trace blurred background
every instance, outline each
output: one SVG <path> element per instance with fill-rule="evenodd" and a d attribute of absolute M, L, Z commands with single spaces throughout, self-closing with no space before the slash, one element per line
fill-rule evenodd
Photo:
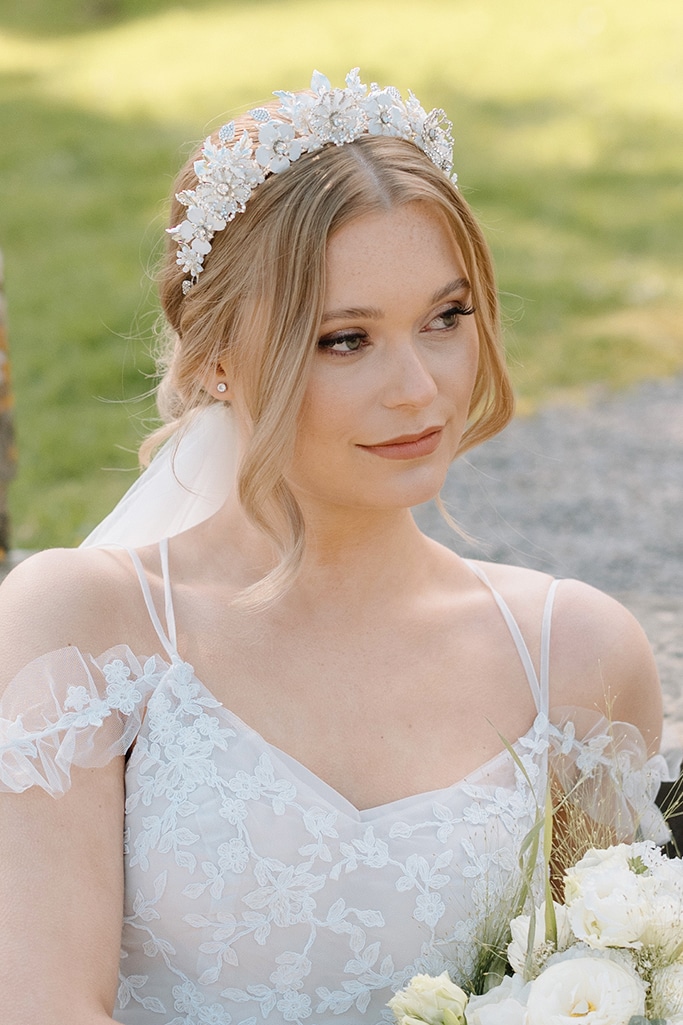
<path fill-rule="evenodd" d="M 596 381 L 613 390 L 683 369 L 683 191 L 680 184 L 683 159 L 683 5 L 669 0 L 600 0 L 514 0 L 393 0 L 187 0 L 0 0 L 0 248 L 4 253 L 9 333 L 20 472 L 11 489 L 12 542 L 18 549 L 77 543 L 135 478 L 137 444 L 153 421 L 151 352 L 157 313 L 153 284 L 173 177 L 195 141 L 239 111 L 258 104 L 274 89 L 303 89 L 316 66 L 340 86 L 348 69 L 360 65 L 363 79 L 415 90 L 425 107 L 443 106 L 455 124 L 455 163 L 462 190 L 484 225 L 498 266 L 510 360 L 523 414 L 560 398 L 580 403 Z"/>

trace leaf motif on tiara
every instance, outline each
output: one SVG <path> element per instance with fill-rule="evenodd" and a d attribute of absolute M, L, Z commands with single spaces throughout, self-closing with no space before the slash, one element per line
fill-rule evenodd
<path fill-rule="evenodd" d="M 269 111 L 265 108 L 255 108 L 249 111 L 250 116 L 257 122 L 266 122 L 271 119 L 271 115 Z"/>
<path fill-rule="evenodd" d="M 219 140 L 226 145 L 233 140 L 235 136 L 236 128 L 234 121 L 231 121 L 221 127 L 218 133 Z"/>

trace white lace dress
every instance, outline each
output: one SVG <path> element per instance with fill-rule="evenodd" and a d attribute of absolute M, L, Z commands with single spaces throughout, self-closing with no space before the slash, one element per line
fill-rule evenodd
<path fill-rule="evenodd" d="M 537 797 L 543 796 L 549 750 L 563 751 L 583 772 L 618 775 L 619 791 L 647 834 L 662 826 L 652 803 L 664 766 L 660 757 L 647 762 L 641 737 L 631 726 L 616 758 L 613 731 L 603 721 L 577 740 L 571 717 L 551 725 L 548 706 L 550 626 L 555 584 L 551 586 L 543 618 L 541 667 L 538 677 L 520 630 L 501 596 L 491 589 L 519 651 L 538 712 L 530 730 L 513 745 L 517 760 L 506 750 L 454 785 L 361 811 L 301 764 L 272 745 L 214 698 L 177 653 L 166 546 L 161 544 L 166 596 L 164 630 L 138 558 L 131 552 L 164 654 L 144 657 L 121 645 L 97 657 L 71 648 L 47 654 L 25 668 L 12 683 L 0 707 L 0 788 L 21 792 L 36 784 L 58 797 L 68 788 L 71 765 L 101 766 L 115 755 L 129 752 L 126 768 L 125 897 L 119 988 L 114 1018 L 125 1025 L 254 1025 L 258 1022 L 355 1025 L 391 1021 L 385 1002 L 417 972 L 440 973 L 445 967 L 462 983 L 472 976 L 479 946 L 518 888 L 518 850 L 534 821 Z"/>

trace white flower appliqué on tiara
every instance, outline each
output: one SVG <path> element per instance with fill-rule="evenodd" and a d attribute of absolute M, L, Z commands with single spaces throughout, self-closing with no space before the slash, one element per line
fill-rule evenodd
<path fill-rule="evenodd" d="M 380 88 L 375 82 L 369 88 L 360 81 L 358 68 L 346 75 L 346 87 L 333 89 L 328 79 L 318 71 L 313 72 L 310 93 L 275 92 L 281 103 L 275 112 L 260 107 L 248 112 L 258 126 L 258 142 L 254 144 L 246 128 L 238 138 L 234 121 L 223 126 L 218 133 L 218 142 L 208 137 L 194 168 L 198 181 L 196 188 L 182 191 L 175 196 L 187 210 L 186 219 L 167 231 L 178 244 L 177 263 L 189 277 L 182 285 L 184 295 L 196 284 L 215 233 L 224 229 L 229 221 L 244 210 L 253 190 L 271 174 L 280 174 L 304 154 L 318 150 L 327 144 L 341 146 L 367 134 L 397 137 L 413 142 L 455 183 L 457 176 L 452 173 L 452 125 L 441 108 L 426 112 L 411 91 L 406 102 L 395 87 Z"/>

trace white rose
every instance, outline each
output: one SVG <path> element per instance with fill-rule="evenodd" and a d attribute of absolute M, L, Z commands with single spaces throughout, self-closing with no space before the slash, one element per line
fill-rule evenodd
<path fill-rule="evenodd" d="M 600 957 L 585 957 L 572 959 L 550 966 L 531 983 L 527 1004 L 527 1025 L 569 1025 L 569 1021 L 584 1020 L 591 1025 L 628 1025 L 632 1016 L 643 1015 L 645 1008 L 645 986 L 637 976 L 613 961 Z"/>
<path fill-rule="evenodd" d="M 642 936 L 649 917 L 648 904 L 652 889 L 652 877 L 634 870 L 634 848 L 641 845 L 620 845 L 602 850 L 590 850 L 565 876 L 565 899 L 572 929 L 577 938 L 596 948 L 612 946 L 636 948 L 642 946 Z"/>
<path fill-rule="evenodd" d="M 467 1007 L 466 1017 L 467 1025 L 526 1025 L 526 999 L 529 989 L 529 984 L 525 984 L 521 976 L 505 977 L 499 985 L 481 996 L 471 996 Z"/>
<path fill-rule="evenodd" d="M 653 971 L 651 978 L 650 1000 L 653 1016 L 665 1019 L 671 1023 L 683 1021 L 683 963 L 678 963 Z"/>
<path fill-rule="evenodd" d="M 411 981 L 408 987 L 398 992 L 387 1004 L 395 1016 L 397 1025 L 417 1025 L 422 1022 L 428 1025 L 465 1025 L 464 1013 L 467 1002 L 467 996 L 450 978 L 444 971 L 438 978 L 426 975 L 416 975 Z"/>
<path fill-rule="evenodd" d="M 546 957 L 555 950 L 562 951 L 568 948 L 575 940 L 566 906 L 554 902 L 557 930 L 557 946 L 553 947 L 545 943 L 545 901 L 535 910 L 535 925 L 532 962 L 532 972 L 536 974 Z M 510 926 L 512 939 L 507 952 L 508 960 L 515 972 L 524 976 L 531 918 L 527 915 L 521 915 L 513 919 Z"/>

